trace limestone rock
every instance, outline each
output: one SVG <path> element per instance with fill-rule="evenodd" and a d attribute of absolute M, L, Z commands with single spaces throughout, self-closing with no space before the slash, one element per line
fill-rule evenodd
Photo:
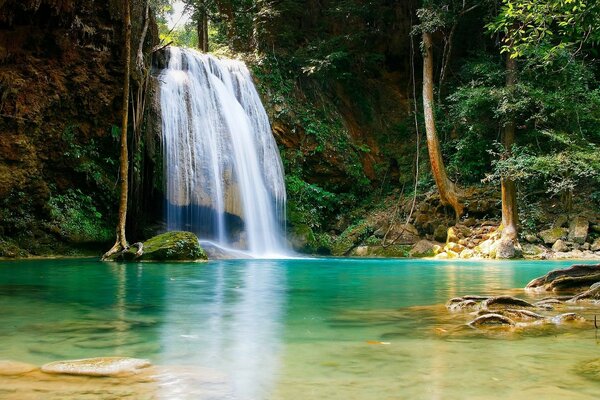
<path fill-rule="evenodd" d="M 95 358 L 72 360 L 59 361 L 50 363 L 43 365 L 41 369 L 43 373 L 56 374 L 79 375 L 92 376 L 103 376 L 108 377 L 127 376 L 139 373 L 143 368 L 147 368 L 151 365 L 148 360 L 122 357 L 103 357 L 99 358 Z"/>
<path fill-rule="evenodd" d="M 437 243 L 431 241 L 425 240 L 421 240 L 415 244 L 412 248 L 409 253 L 410 257 L 432 257 L 436 255 L 436 250 L 439 251 L 440 247 Z"/>
<path fill-rule="evenodd" d="M 565 269 L 559 269 L 551 271 L 545 275 L 537 278 L 531 281 L 527 284 L 526 289 L 540 291 L 556 291 L 573 290 L 578 288 L 587 287 L 599 281 L 600 281 L 600 264 L 595 265 L 574 265 Z"/>
<path fill-rule="evenodd" d="M 21 362 L 9 360 L 0 360 L 0 376 L 8 376 L 21 375 L 39 369 L 34 365 Z"/>
<path fill-rule="evenodd" d="M 514 308 L 534 308 L 534 305 L 524 300 L 515 297 L 509 296 L 497 296 L 488 299 L 482 302 L 481 307 L 483 309 L 494 310 Z"/>
<path fill-rule="evenodd" d="M 585 217 L 579 216 L 572 220 L 569 226 L 569 230 L 568 237 L 569 241 L 576 242 L 574 243 L 582 244 L 586 241 L 588 233 L 589 227 L 589 222 Z"/>
<path fill-rule="evenodd" d="M 592 244 L 591 245 L 590 250 L 593 251 L 600 251 L 600 238 L 596 238 Z"/>
<path fill-rule="evenodd" d="M 525 241 L 526 241 L 533 244 L 535 243 L 539 243 L 540 241 L 540 240 L 536 235 L 532 234 L 526 234 L 524 237 Z"/>
<path fill-rule="evenodd" d="M 555 252 L 566 252 L 570 249 L 569 248 L 565 242 L 563 240 L 559 239 L 553 244 L 552 249 Z"/>
<path fill-rule="evenodd" d="M 518 253 L 517 254 L 516 247 L 514 241 L 507 239 L 502 239 L 497 242 L 495 258 L 498 259 L 511 259 L 516 257 Z"/>
<path fill-rule="evenodd" d="M 550 320 L 552 323 L 559 324 L 567 322 L 584 322 L 585 318 L 575 313 L 565 313 L 552 317 Z"/>
<path fill-rule="evenodd" d="M 600 282 L 596 282 L 598 283 L 593 284 L 588 290 L 573 297 L 572 299 L 568 300 L 568 302 L 575 302 L 583 300 L 600 300 Z"/>
<path fill-rule="evenodd" d="M 557 240 L 566 239 L 568 233 L 568 229 L 558 227 L 549 229 L 539 232 L 539 235 L 545 244 L 553 245 Z"/>
<path fill-rule="evenodd" d="M 552 225 L 553 228 L 561 228 L 567 226 L 568 222 L 568 218 L 566 215 L 562 214 L 558 216 Z"/>
<path fill-rule="evenodd" d="M 522 248 L 523 256 L 526 258 L 539 259 L 543 259 L 545 255 L 546 251 L 546 249 L 545 248 L 534 244 L 530 244 L 526 243 L 527 244 L 523 244 Z"/>
<path fill-rule="evenodd" d="M 460 254 L 460 258 L 463 259 L 470 259 L 474 257 L 475 257 L 475 252 L 471 249 L 464 249 Z"/>
<path fill-rule="evenodd" d="M 509 318 L 499 314 L 495 313 L 490 313 L 479 316 L 475 320 L 471 321 L 468 325 L 472 327 L 490 327 L 499 326 L 510 327 L 515 326 L 515 322 Z"/>
<path fill-rule="evenodd" d="M 153 261 L 194 261 L 207 260 L 207 255 L 201 247 L 196 235 L 190 232 L 178 231 L 171 231 L 154 237 L 143 243 L 143 254 L 136 258 L 135 254 L 137 249 L 131 248 L 122 255 L 118 255 L 114 258 L 119 260 L 119 256 L 126 260 Z"/>

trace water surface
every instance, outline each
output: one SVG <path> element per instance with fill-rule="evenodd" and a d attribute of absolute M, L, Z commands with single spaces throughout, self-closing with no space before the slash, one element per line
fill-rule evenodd
<path fill-rule="evenodd" d="M 446 262 L 422 260 L 314 259 L 310 260 L 214 261 L 204 264 L 126 264 L 102 263 L 90 260 L 44 260 L 0 263 L 0 359 L 11 359 L 40 365 L 55 360 L 117 355 L 145 358 L 175 371 L 153 388 L 151 398 L 180 399 L 459 399 L 598 398 L 600 381 L 589 380 L 575 372 L 580 363 L 600 357 L 600 345 L 592 323 L 575 328 L 556 327 L 488 336 L 463 328 L 465 320 L 449 314 L 442 305 L 448 298 L 465 294 L 489 294 L 510 293 L 525 297 L 529 296 L 515 289 L 549 270 L 573 264 L 569 262 Z M 594 309 L 579 310 L 587 318 L 593 320 Z M 68 393 L 55 396 L 50 392 L 43 398 L 69 398 Z"/>

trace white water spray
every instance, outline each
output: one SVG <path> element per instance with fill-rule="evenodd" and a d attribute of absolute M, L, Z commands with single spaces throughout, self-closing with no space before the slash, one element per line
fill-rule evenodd
<path fill-rule="evenodd" d="M 197 233 L 201 239 L 213 241 L 220 246 L 246 251 L 253 257 L 279 257 L 288 253 L 282 227 L 285 220 L 285 205 L 286 197 L 282 162 L 272 133 L 267 115 L 254 86 L 249 71 L 241 61 L 221 59 L 192 50 L 170 47 L 168 65 L 161 75 L 161 108 L 166 188 L 166 220 L 168 230 L 187 230 Z"/>

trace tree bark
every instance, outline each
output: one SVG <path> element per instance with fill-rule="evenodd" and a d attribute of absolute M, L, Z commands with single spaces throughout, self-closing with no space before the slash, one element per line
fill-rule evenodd
<path fill-rule="evenodd" d="M 502 239 L 506 239 L 516 243 L 518 231 L 517 225 L 518 223 L 518 217 L 516 201 L 516 187 L 514 181 L 508 177 L 502 177 L 501 182 L 502 212 L 502 222 L 503 226 L 502 235 Z M 510 157 L 513 144 L 515 140 L 515 121 L 511 117 L 504 127 L 502 138 L 502 142 L 504 149 L 503 157 L 506 158 Z M 516 81 L 517 68 L 515 59 L 510 57 L 510 53 L 507 53 L 506 64 L 506 88 L 510 91 L 514 88 Z"/>
<path fill-rule="evenodd" d="M 423 32 L 422 36 L 423 40 L 423 103 L 425 119 L 426 135 L 429 155 L 432 173 L 438 189 L 442 203 L 451 205 L 455 212 L 457 220 L 462 215 L 464 208 L 461 202 L 458 188 L 448 177 L 446 171 L 436 130 L 434 112 L 433 76 L 434 76 L 432 41 L 431 33 Z"/>
<path fill-rule="evenodd" d="M 208 52 L 208 16 L 205 2 L 200 0 L 199 7 L 197 17 L 197 21 L 198 47 L 202 52 Z"/>
<path fill-rule="evenodd" d="M 130 68 L 131 38 L 131 27 L 130 4 L 129 0 L 123 0 L 124 14 L 124 76 L 123 93 L 122 116 L 121 142 L 120 149 L 120 188 L 119 217 L 116 232 L 116 241 L 112 248 L 102 257 L 105 260 L 113 254 L 128 248 L 125 231 L 125 227 L 127 211 L 128 191 L 128 156 L 127 139 L 129 94 Z"/>

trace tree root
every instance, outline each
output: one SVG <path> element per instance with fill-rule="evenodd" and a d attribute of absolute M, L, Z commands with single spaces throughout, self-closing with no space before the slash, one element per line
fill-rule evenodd
<path fill-rule="evenodd" d="M 144 254 L 143 247 L 144 247 L 142 242 L 138 242 L 133 244 L 130 246 L 138 249 L 135 254 L 135 257 L 136 259 L 140 257 Z"/>

